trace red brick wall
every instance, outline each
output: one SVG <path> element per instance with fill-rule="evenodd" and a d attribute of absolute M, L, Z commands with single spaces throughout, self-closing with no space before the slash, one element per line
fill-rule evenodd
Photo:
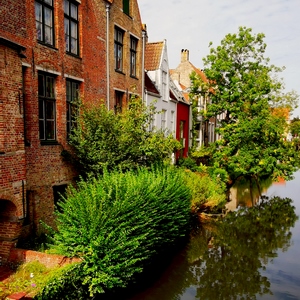
<path fill-rule="evenodd" d="M 78 262 L 82 260 L 78 258 L 69 258 L 59 255 L 48 254 L 29 250 L 19 249 L 16 248 L 11 250 L 10 255 L 8 259 L 10 262 L 17 263 L 25 263 L 34 261 L 38 261 L 43 264 L 47 267 L 50 268 L 60 266 L 74 262 Z"/>
<path fill-rule="evenodd" d="M 4 241 L 0 241 L 0 264 L 5 263 L 7 260 L 10 254 L 12 248 L 15 247 L 15 243 L 14 242 Z"/>
<path fill-rule="evenodd" d="M 77 173 L 71 165 L 63 160 L 61 154 L 62 150 L 69 150 L 66 133 L 66 78 L 78 79 L 80 83 L 80 95 L 83 102 L 99 105 L 101 101 L 106 100 L 106 1 L 90 0 L 78 2 L 79 14 L 79 56 L 73 56 L 66 53 L 65 48 L 63 0 L 54 0 L 54 9 L 55 43 L 54 47 L 49 47 L 37 42 L 36 37 L 34 0 L 0 0 L 0 13 L 1 17 L 0 26 L 0 170 L 0 212 L 7 213 L 1 205 L 1 200 L 9 200 L 17 207 L 14 213 L 19 219 L 23 217 L 24 211 L 28 213 L 30 225 L 36 231 L 40 230 L 39 223 L 40 219 L 53 225 L 54 215 L 53 186 L 72 183 Z M 137 1 L 131 1 L 131 18 L 122 12 L 122 0 L 113 1 L 110 13 L 110 70 L 111 78 L 110 93 L 111 97 L 110 108 L 114 106 L 114 93 L 115 89 L 141 94 L 142 65 L 142 40 L 141 21 Z M 55 75 L 56 123 L 57 145 L 42 145 L 39 138 L 38 75 L 40 69 Z M 126 29 L 126 36 L 124 40 L 124 75 L 114 71 L 114 23 Z M 130 33 L 138 38 L 137 73 L 137 78 L 130 78 L 129 73 L 129 39 Z M 17 47 L 1 42 L 3 38 L 23 47 Z M 23 48 L 21 56 L 19 50 Z M 25 210 L 28 202 L 29 208 Z M 23 98 L 22 81 L 24 90 Z"/>
<path fill-rule="evenodd" d="M 23 216 L 23 200 L 25 196 L 26 182 L 25 148 L 24 143 L 24 126 L 22 96 L 22 83 L 21 62 L 17 51 L 0 44 L 0 254 L 5 260 L 11 247 L 16 243 L 13 240 L 20 234 L 21 224 L 19 221 Z"/>
<path fill-rule="evenodd" d="M 0 0 L 0 14 L 1 18 L 0 27 L 0 31 L 5 31 L 18 36 L 21 36 L 25 37 L 26 23 L 26 1 L 12 0 Z M 12 8 L 13 6 L 14 13 L 12 13 Z"/>
<path fill-rule="evenodd" d="M 123 0 L 115 0 L 111 6 L 110 11 L 110 41 L 109 45 L 110 51 L 110 56 L 109 60 L 110 64 L 110 109 L 113 109 L 115 104 L 115 89 L 124 92 L 123 105 L 130 98 L 130 94 L 137 94 L 142 97 L 142 72 L 144 72 L 142 68 L 142 48 L 143 44 L 142 35 L 142 24 L 137 0 L 130 1 L 130 16 L 124 13 L 123 12 Z M 123 41 L 123 72 L 121 73 L 115 71 L 114 44 L 114 31 L 115 25 L 121 29 L 125 30 Z M 137 58 L 137 78 L 130 77 L 130 34 L 138 39 Z"/>
<path fill-rule="evenodd" d="M 54 0 L 55 47 L 49 47 L 38 43 L 35 34 L 35 15 L 34 0 L 12 0 L 6 1 L 0 0 L 0 15 L 5 17 L 0 21 L 0 37 L 26 48 L 23 52 L 26 57 L 20 57 L 17 49 L 6 44 L 0 44 L 0 191 L 0 200 L 9 200 L 15 204 L 17 217 L 23 217 L 23 203 L 29 203 L 30 222 L 33 222 L 35 230 L 39 231 L 39 221 L 43 220 L 49 223 L 53 223 L 53 185 L 72 183 L 76 173 L 73 167 L 62 159 L 61 152 L 65 149 L 69 149 L 66 133 L 66 78 L 80 79 L 80 94 L 83 101 L 87 103 L 98 103 L 105 98 L 106 92 L 105 35 L 105 1 L 88 0 L 79 2 L 79 23 L 80 53 L 78 57 L 69 55 L 65 52 L 63 0 Z M 38 94 L 38 73 L 40 69 L 55 73 L 57 145 L 42 145 L 39 139 Z M 22 89 L 22 65 L 24 69 L 24 100 Z M 0 215 L 4 208 L 0 205 Z"/>

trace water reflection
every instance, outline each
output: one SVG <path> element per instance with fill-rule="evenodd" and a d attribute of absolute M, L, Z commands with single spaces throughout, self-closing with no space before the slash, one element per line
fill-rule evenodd
<path fill-rule="evenodd" d="M 266 276 L 261 275 L 260 270 L 264 269 L 269 260 L 277 256 L 278 249 L 286 250 L 290 245 L 291 234 L 290 229 L 294 225 L 297 218 L 290 199 L 283 199 L 276 197 L 269 201 L 265 201 L 250 209 L 243 208 L 231 213 L 220 223 L 216 227 L 215 231 L 212 235 L 213 241 L 213 247 L 208 251 L 204 252 L 202 258 L 197 264 L 192 267 L 193 272 L 196 276 L 197 288 L 196 299 L 256 299 L 256 295 L 270 293 L 270 282 Z M 194 247 L 191 243 L 190 247 Z"/>
<path fill-rule="evenodd" d="M 275 197 L 268 201 L 264 201 L 251 208 L 244 207 L 232 212 L 221 222 L 208 224 L 192 235 L 189 245 L 183 252 L 174 259 L 173 263 L 154 286 L 130 299 L 135 300 L 150 300 L 155 299 L 168 300 L 179 299 L 183 300 L 198 299 L 220 299 L 224 300 L 231 299 L 256 299 L 261 295 L 272 295 L 269 278 L 265 273 L 266 265 L 276 257 L 279 250 L 286 251 L 291 243 L 291 230 L 297 219 L 291 199 Z M 281 276 L 288 276 L 282 272 Z"/>
<path fill-rule="evenodd" d="M 255 205 L 259 200 L 261 195 L 265 193 L 272 184 L 272 178 L 267 178 L 265 179 L 261 179 L 258 183 L 253 179 L 249 180 L 243 179 L 239 180 L 230 190 L 230 202 L 226 206 L 228 210 L 233 211 L 239 206 L 245 206 L 250 207 Z"/>

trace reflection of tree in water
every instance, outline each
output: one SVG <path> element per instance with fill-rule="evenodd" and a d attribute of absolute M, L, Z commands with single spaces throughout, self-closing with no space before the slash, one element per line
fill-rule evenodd
<path fill-rule="evenodd" d="M 184 295 L 196 293 L 195 299 L 206 300 L 226 299 L 256 299 L 256 295 L 271 293 L 270 284 L 267 277 L 262 276 L 260 271 L 264 269 L 268 261 L 276 256 L 279 249 L 286 250 L 290 246 L 291 234 L 290 230 L 297 218 L 290 199 L 277 197 L 263 201 L 253 208 L 242 208 L 235 212 L 231 212 L 222 220 L 203 226 L 193 235 L 187 248 L 175 258 L 173 262 L 152 288 L 129 299 L 134 300 L 174 300 L 185 299 Z M 212 245 L 209 249 L 207 244 Z"/>
<path fill-rule="evenodd" d="M 271 178 L 267 178 L 261 179 L 257 181 L 253 178 L 245 179 L 247 178 L 243 178 L 239 180 L 238 180 L 232 188 L 231 187 L 232 191 L 231 195 L 235 195 L 233 196 L 236 197 L 237 203 L 238 205 L 243 206 L 248 206 L 248 207 L 252 206 L 257 203 L 260 198 L 261 194 L 265 191 L 271 186 L 273 182 Z"/>
<path fill-rule="evenodd" d="M 197 262 L 192 263 L 190 270 L 194 275 L 195 281 L 194 283 L 197 287 L 197 294 L 196 299 L 256 299 L 256 294 L 262 294 L 271 293 L 269 280 L 260 274 L 260 270 L 264 268 L 269 259 L 277 256 L 277 250 L 280 249 L 286 250 L 290 245 L 291 234 L 290 229 L 294 224 L 297 218 L 290 199 L 275 197 L 268 201 L 264 201 L 252 208 L 242 208 L 235 212 L 229 213 L 220 223 L 215 225 L 217 229 L 213 234 L 213 247 L 204 253 L 202 259 Z"/>

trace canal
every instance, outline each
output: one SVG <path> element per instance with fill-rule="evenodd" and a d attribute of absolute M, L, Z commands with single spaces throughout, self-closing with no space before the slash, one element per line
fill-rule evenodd
<path fill-rule="evenodd" d="M 168 267 L 154 283 L 148 288 L 131 298 L 131 300 L 178 300 L 207 299 L 211 300 L 244 299 L 300 299 L 300 222 L 298 218 L 300 214 L 300 170 L 292 181 L 272 183 L 265 183 L 262 188 L 262 193 L 270 198 L 269 200 L 259 201 L 247 188 L 232 190 L 233 198 L 229 206 L 237 215 L 220 224 L 207 222 L 197 232 L 193 234 L 187 247 L 176 256 Z M 239 207 L 248 207 L 254 205 L 250 214 L 244 209 Z M 252 197 L 249 201 L 249 193 Z"/>

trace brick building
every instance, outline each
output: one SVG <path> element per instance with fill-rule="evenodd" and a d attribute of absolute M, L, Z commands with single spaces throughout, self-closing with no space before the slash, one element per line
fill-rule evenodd
<path fill-rule="evenodd" d="M 107 81 L 107 104 L 111 109 L 113 108 L 117 111 L 121 110 L 132 96 L 137 95 L 143 97 L 142 92 L 144 84 L 144 53 L 146 38 L 146 31 L 142 24 L 137 0 L 113 0 L 111 5 L 107 5 L 107 12 L 108 35 L 107 39 L 109 42 L 107 45 L 107 78 L 111 79 Z"/>
<path fill-rule="evenodd" d="M 73 125 L 72 116 L 76 110 L 76 104 L 79 97 L 83 102 L 98 105 L 105 100 L 112 109 L 121 96 L 124 101 L 130 93 L 141 93 L 142 85 L 142 64 L 143 34 L 137 1 L 61 0 L 0 0 L 0 256 L 5 258 L 9 250 L 16 242 L 18 238 L 32 232 L 38 232 L 40 219 L 51 224 L 53 220 L 53 212 L 59 193 L 64 191 L 67 185 L 73 182 L 77 174 L 71 165 L 64 161 L 61 155 L 62 151 L 69 149 L 68 135 Z M 114 91 L 118 99 L 111 97 Z"/>
<path fill-rule="evenodd" d="M 197 148 L 203 145 L 207 146 L 209 142 L 214 142 L 218 137 L 215 132 L 215 130 L 217 123 L 217 118 L 211 118 L 208 120 L 204 120 L 200 113 L 201 111 L 206 110 L 207 105 L 210 103 L 210 99 L 208 93 L 204 92 L 199 95 L 197 101 L 196 108 L 199 113 L 195 121 L 195 124 L 193 124 L 196 135 L 193 137 L 195 138 L 194 143 Z M 185 95 L 186 99 L 192 102 L 189 96 L 190 89 L 191 85 L 190 75 L 194 72 L 200 78 L 205 82 L 207 82 L 206 76 L 203 71 L 195 67 L 189 60 L 189 50 L 185 49 L 181 49 L 181 58 L 180 62 L 176 68 L 170 71 L 171 77 L 173 80 Z"/>

